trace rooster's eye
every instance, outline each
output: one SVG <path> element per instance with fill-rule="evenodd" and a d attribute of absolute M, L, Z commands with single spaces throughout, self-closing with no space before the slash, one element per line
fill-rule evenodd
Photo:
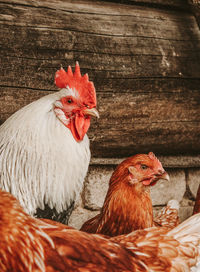
<path fill-rule="evenodd" d="M 147 170 L 148 166 L 143 164 L 141 165 L 141 169 L 145 170 L 146 168 Z"/>
<path fill-rule="evenodd" d="M 71 104 L 73 102 L 71 98 L 70 97 L 67 101 L 68 104 Z"/>

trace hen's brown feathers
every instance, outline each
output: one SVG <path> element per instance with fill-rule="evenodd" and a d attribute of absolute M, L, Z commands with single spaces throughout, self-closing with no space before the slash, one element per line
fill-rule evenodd
<path fill-rule="evenodd" d="M 111 238 L 110 239 L 97 234 L 89 234 L 68 227 L 64 225 L 46 220 L 35 219 L 26 214 L 19 205 L 17 200 L 7 193 L 0 192 L 0 271 L 5 272 L 10 271 L 23 272 L 27 271 L 31 272 L 40 271 L 54 272 L 59 271 L 96 272 L 105 271 L 142 272 L 155 271 L 153 272 L 167 271 L 171 272 L 178 271 L 189 271 L 189 267 L 195 264 L 199 255 L 198 246 L 200 243 L 200 213 L 194 216 L 176 228 L 169 232 L 164 228 L 152 228 L 133 232 L 129 234 Z"/>
<path fill-rule="evenodd" d="M 179 209 L 179 205 L 178 201 L 174 200 L 170 200 L 166 206 L 158 213 L 156 217 L 154 217 L 154 225 L 157 226 L 165 227 L 170 229 L 176 227 L 179 223 L 179 218 L 178 213 Z"/>
<path fill-rule="evenodd" d="M 184 227 L 176 233 L 176 227 L 173 232 L 169 232 L 168 228 L 159 228 L 155 227 L 144 230 L 139 230 L 131 233 L 127 235 L 122 235 L 109 239 L 112 241 L 119 243 L 127 248 L 132 251 L 136 258 L 139 256 L 140 260 L 145 263 L 150 271 L 190 271 L 189 267 L 195 266 L 199 259 L 200 255 L 200 250 L 198 246 L 200 242 L 200 237 L 195 241 L 196 237 L 200 234 L 195 233 L 197 229 L 193 231 L 190 225 L 196 223 L 193 217 L 184 222 L 182 225 L 186 227 L 184 232 Z M 189 232 L 187 229 L 188 226 Z"/>
<path fill-rule="evenodd" d="M 200 185 L 199 185 L 196 197 L 196 199 L 194 207 L 193 214 L 200 213 Z"/>
<path fill-rule="evenodd" d="M 97 214 L 96 216 L 90 219 L 82 225 L 81 230 L 89 233 L 96 233 L 99 226 L 99 225 L 101 214 Z"/>
<path fill-rule="evenodd" d="M 0 271 L 11 271 L 15 272 L 22 271 L 45 271 L 45 266 L 43 261 L 44 257 L 44 245 L 53 246 L 50 237 L 46 235 L 47 234 L 37 227 L 37 221 L 26 214 L 22 209 L 18 202 L 14 197 L 7 193 L 0 191 Z"/>
<path fill-rule="evenodd" d="M 153 220 L 152 205 L 151 200 L 148 193 L 145 192 L 139 196 L 134 192 L 134 187 L 128 188 L 124 186 L 124 188 L 115 191 L 112 187 L 112 195 L 109 195 L 110 191 L 108 193 L 107 197 L 105 201 L 98 228 L 97 227 L 96 233 L 100 233 L 111 236 L 115 236 L 123 233 L 125 234 L 137 229 L 151 227 L 153 223 L 152 218 Z M 134 199 L 131 199 L 131 196 L 135 194 Z M 140 209 L 137 208 L 140 207 Z"/>
<path fill-rule="evenodd" d="M 134 263 L 127 249 L 115 243 L 111 243 L 108 239 L 99 236 L 91 235 L 75 230 L 68 230 L 65 232 L 55 232 L 49 233 L 54 242 L 56 246 L 56 250 L 58 254 L 62 257 L 62 261 L 67 271 L 74 271 L 75 268 L 77 272 L 78 271 L 97 271 L 134 271 Z M 51 265 L 51 266 L 55 267 L 54 262 L 51 256 L 47 256 L 46 263 Z"/>

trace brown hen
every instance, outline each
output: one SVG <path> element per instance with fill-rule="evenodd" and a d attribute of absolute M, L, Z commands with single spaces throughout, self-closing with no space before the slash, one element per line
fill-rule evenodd
<path fill-rule="evenodd" d="M 112 236 L 129 233 L 134 230 L 147 228 L 154 226 L 153 217 L 153 211 L 150 193 L 150 186 L 155 185 L 159 179 L 164 179 L 169 180 L 169 177 L 163 168 L 161 163 L 151 151 L 149 154 L 138 154 L 127 159 L 120 163 L 112 175 L 109 184 L 109 188 L 100 214 L 84 223 L 80 230 L 92 233 L 99 233 Z"/>

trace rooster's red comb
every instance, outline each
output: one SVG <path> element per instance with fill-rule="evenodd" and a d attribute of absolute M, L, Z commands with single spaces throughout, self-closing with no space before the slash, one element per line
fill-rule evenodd
<path fill-rule="evenodd" d="M 80 63 L 76 62 L 74 74 L 72 71 L 71 66 L 68 66 L 68 68 L 67 73 L 61 66 L 61 69 L 56 72 L 55 77 L 55 83 L 57 87 L 61 88 L 65 88 L 68 86 L 73 89 L 75 89 L 86 103 L 90 106 L 96 106 L 96 95 L 95 88 L 93 82 L 89 81 L 88 73 L 83 76 L 81 76 L 81 74 L 79 64 Z"/>

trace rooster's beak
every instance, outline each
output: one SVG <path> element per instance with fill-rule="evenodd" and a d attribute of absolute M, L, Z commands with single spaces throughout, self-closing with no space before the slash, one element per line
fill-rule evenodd
<path fill-rule="evenodd" d="M 92 108 L 90 109 L 88 108 L 83 111 L 85 115 L 89 115 L 99 118 L 100 117 L 98 112 L 96 108 Z"/>

